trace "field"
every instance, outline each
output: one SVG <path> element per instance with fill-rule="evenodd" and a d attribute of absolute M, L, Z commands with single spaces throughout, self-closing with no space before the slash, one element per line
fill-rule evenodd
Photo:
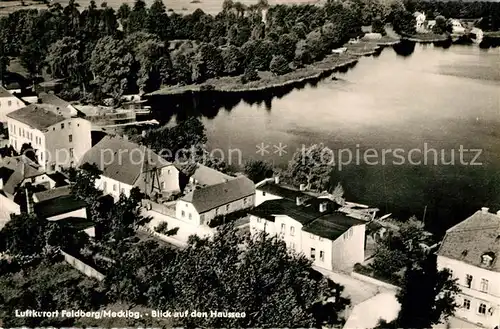
<path fill-rule="evenodd" d="M 217 14 L 221 10 L 223 0 L 163 0 L 167 8 L 179 13 L 190 13 L 200 7 L 205 12 L 211 14 Z M 25 6 L 22 6 L 21 1 L 0 1 L 0 16 L 7 15 L 15 10 L 24 9 L 43 9 L 48 7 L 40 3 L 26 0 L 25 2 Z M 119 8 L 121 4 L 126 3 L 132 6 L 135 0 L 111 0 L 107 1 L 103 0 L 95 0 L 98 7 L 104 2 L 115 9 Z M 313 3 L 317 3 L 319 0 L 271 0 L 268 2 L 272 5 L 279 4 L 290 4 Z M 87 7 L 91 0 L 77 0 L 77 3 L 83 8 Z M 241 0 L 240 2 L 246 5 L 256 4 L 259 0 Z M 69 2 L 69 0 L 55 0 L 51 3 L 59 2 L 64 8 Z M 153 0 L 144 0 L 149 7 L 153 2 Z"/>

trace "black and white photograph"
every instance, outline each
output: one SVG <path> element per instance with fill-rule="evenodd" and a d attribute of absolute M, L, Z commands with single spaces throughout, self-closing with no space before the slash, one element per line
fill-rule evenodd
<path fill-rule="evenodd" d="M 162 328 L 500 329 L 500 0 L 0 0 L 0 328 Z"/>

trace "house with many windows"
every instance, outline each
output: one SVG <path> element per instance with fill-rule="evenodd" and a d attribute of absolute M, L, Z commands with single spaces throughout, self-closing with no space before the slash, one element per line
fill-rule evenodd
<path fill-rule="evenodd" d="M 76 165 L 81 158 L 91 147 L 91 123 L 85 119 L 71 116 L 57 107 L 47 104 L 31 104 L 7 114 L 8 129 L 9 135 L 9 143 L 17 152 L 21 152 L 23 145 L 28 144 L 35 150 L 37 161 L 41 166 L 49 171 L 54 171 L 60 168 Z"/>
<path fill-rule="evenodd" d="M 334 269 L 350 269 L 356 264 L 364 261 L 365 228 L 366 221 L 350 217 L 336 210 L 337 206 L 334 202 L 324 199 L 313 199 L 306 202 L 298 196 L 295 202 L 288 199 L 281 199 L 267 200 L 250 211 L 250 230 L 252 235 L 258 235 L 261 231 L 273 236 L 277 236 L 284 241 L 289 249 L 298 253 L 302 253 L 311 259 L 314 265 L 330 270 Z"/>
<path fill-rule="evenodd" d="M 498 258 L 500 254 L 500 213 L 490 213 L 488 208 L 482 208 L 467 219 L 447 230 L 446 234 L 437 253 L 438 269 L 448 268 L 457 280 L 461 291 L 457 298 L 458 307 L 454 315 L 468 321 L 479 327 L 496 328 L 500 327 L 500 262 Z"/>
<path fill-rule="evenodd" d="M 176 218 L 194 225 L 208 225 L 210 221 L 218 216 L 227 215 L 241 210 L 250 208 L 254 206 L 255 186 L 251 180 L 244 176 L 239 176 L 218 184 L 197 188 L 188 193 L 176 202 Z"/>
<path fill-rule="evenodd" d="M 122 193 L 128 197 L 132 188 L 137 187 L 144 193 L 150 196 L 178 192 L 179 190 L 179 171 L 175 166 L 144 146 L 139 145 L 130 141 L 126 137 L 116 136 L 106 136 L 98 143 L 91 148 L 82 158 L 80 165 L 90 164 L 96 166 L 102 173 L 99 179 L 96 180 L 96 187 L 104 191 L 105 194 L 112 195 L 116 201 Z"/>

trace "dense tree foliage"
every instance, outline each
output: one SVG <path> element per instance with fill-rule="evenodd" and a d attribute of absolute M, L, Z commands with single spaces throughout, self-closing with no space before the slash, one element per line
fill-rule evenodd
<path fill-rule="evenodd" d="M 265 179 L 272 177 L 273 173 L 273 168 L 271 164 L 267 162 L 260 160 L 250 160 L 245 163 L 244 169 L 245 173 L 252 181 L 256 183 L 260 182 Z"/>

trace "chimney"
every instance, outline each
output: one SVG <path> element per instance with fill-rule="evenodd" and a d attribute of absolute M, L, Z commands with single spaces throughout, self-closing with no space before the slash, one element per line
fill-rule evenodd
<path fill-rule="evenodd" d="M 306 184 L 300 184 L 299 188 L 301 192 L 302 191 L 305 191 L 306 189 Z"/>
<path fill-rule="evenodd" d="M 302 205 L 302 201 L 301 197 L 296 197 L 296 205 L 298 206 Z"/>
<path fill-rule="evenodd" d="M 321 213 L 326 212 L 327 208 L 327 203 L 325 202 L 321 203 L 319 205 L 319 210 Z"/>
<path fill-rule="evenodd" d="M 278 185 L 280 181 L 280 177 L 279 176 L 275 176 L 274 179 L 274 183 Z"/>
<path fill-rule="evenodd" d="M 481 211 L 483 214 L 487 214 L 489 212 L 489 208 L 487 207 L 483 207 L 482 206 Z"/>

